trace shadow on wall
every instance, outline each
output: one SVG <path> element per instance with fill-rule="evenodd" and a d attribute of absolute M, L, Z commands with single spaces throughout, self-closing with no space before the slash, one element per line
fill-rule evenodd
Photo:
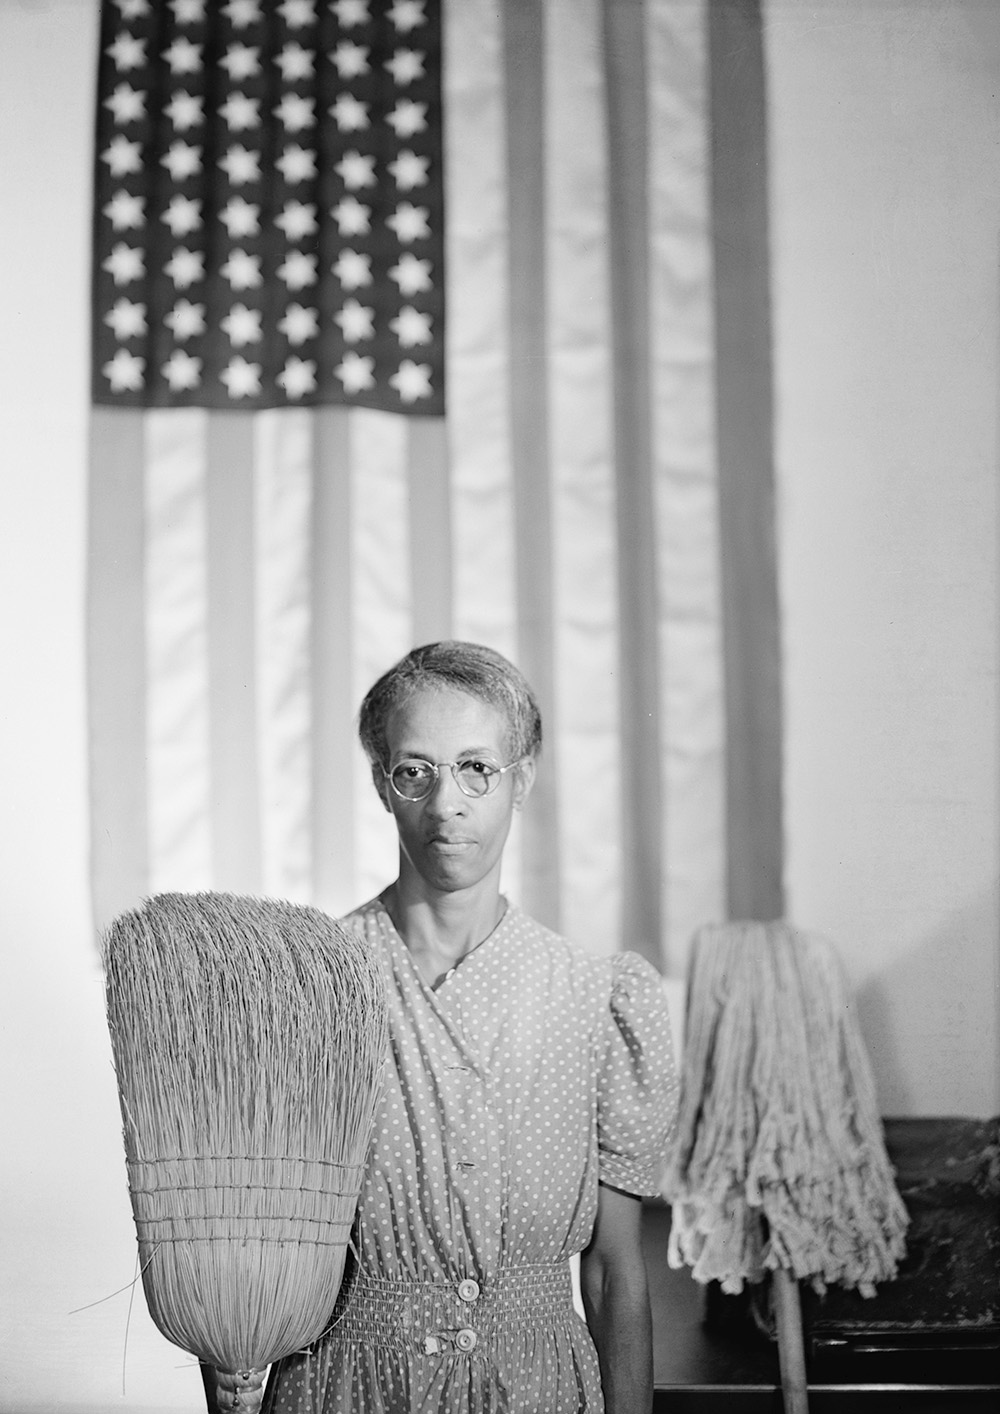
<path fill-rule="evenodd" d="M 860 1024 L 874 1070 L 881 1114 L 885 1115 L 964 1116 L 987 1118 L 1000 1112 L 1000 953 L 998 949 L 1000 888 L 995 885 L 941 922 L 933 932 L 860 987 L 856 994 Z"/>

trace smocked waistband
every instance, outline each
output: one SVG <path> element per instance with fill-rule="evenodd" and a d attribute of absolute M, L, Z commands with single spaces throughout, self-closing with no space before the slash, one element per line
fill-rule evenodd
<path fill-rule="evenodd" d="M 452 1282 L 406 1282 L 373 1277 L 356 1268 L 339 1296 L 331 1333 L 334 1337 L 436 1354 L 451 1349 L 466 1355 L 502 1334 L 512 1334 L 518 1330 L 575 1319 L 569 1262 L 502 1268 L 481 1281 L 473 1276 L 461 1277 Z"/>

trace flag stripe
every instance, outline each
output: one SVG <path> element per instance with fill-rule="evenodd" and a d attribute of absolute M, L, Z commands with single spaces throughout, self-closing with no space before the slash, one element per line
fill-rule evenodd
<path fill-rule="evenodd" d="M 90 774 L 91 872 L 96 921 L 100 927 L 147 894 L 149 869 L 146 770 L 146 715 L 145 522 L 143 492 L 143 419 L 141 413 L 116 409 L 94 409 L 91 416 L 88 527 L 87 643 Z"/>
<path fill-rule="evenodd" d="M 147 687 L 148 696 L 147 751 L 149 789 L 150 891 L 157 892 L 175 888 L 185 879 L 189 888 L 206 889 L 212 878 L 211 837 L 205 803 L 209 796 L 209 713 L 205 488 L 207 471 L 205 441 L 206 411 L 196 408 L 148 411 L 145 421 L 147 551 L 146 555 Z"/>
<path fill-rule="evenodd" d="M 313 711 L 313 796 L 312 807 L 314 891 L 317 905 L 338 915 L 353 906 L 356 854 L 353 825 L 355 751 L 353 744 L 353 720 L 357 705 L 352 667 L 354 660 L 352 538 L 351 415 L 339 409 L 323 409 L 316 414 L 312 530 L 311 536 L 312 610 L 311 680 Z"/>
<path fill-rule="evenodd" d="M 728 908 L 731 918 L 767 919 L 783 916 L 781 796 L 781 707 L 774 502 L 765 91 L 759 0 L 723 0 L 709 6 L 719 479 L 724 608 L 726 678 L 728 847 Z"/>
<path fill-rule="evenodd" d="M 560 819 L 559 868 L 563 925 L 570 936 L 584 938 L 596 949 L 606 949 L 618 937 L 621 903 L 620 772 L 617 686 L 618 622 L 610 379 L 607 175 L 604 142 L 604 88 L 601 64 L 601 15 L 597 0 L 547 6 L 547 67 L 548 349 L 552 499 L 555 712 L 550 724 L 549 770 L 555 765 L 563 809 Z"/>
<path fill-rule="evenodd" d="M 659 590 L 659 656 L 662 663 L 660 719 L 663 725 L 662 952 L 671 973 L 684 976 L 690 938 L 703 921 L 724 917 L 725 826 L 724 737 L 717 477 L 714 438 L 714 335 L 711 316 L 712 247 L 707 133 L 707 21 L 705 4 L 680 7 L 660 0 L 648 11 L 647 48 L 649 67 L 650 276 L 652 421 L 655 463 L 657 566 Z"/>
<path fill-rule="evenodd" d="M 452 611 L 451 494 L 446 429 L 443 419 L 427 419 L 409 423 L 409 515 L 408 522 L 411 570 L 410 596 L 413 622 L 413 639 L 418 645 L 451 637 Z"/>
<path fill-rule="evenodd" d="M 208 626 L 211 785 L 210 796 L 213 879 L 219 889 L 251 893 L 262 889 L 262 875 L 256 678 L 257 643 L 255 619 L 255 552 L 253 421 L 244 414 L 216 410 L 207 417 L 207 510 Z"/>
<path fill-rule="evenodd" d="M 546 212 L 544 135 L 546 111 L 544 12 L 531 0 L 514 0 L 504 8 L 504 69 L 506 90 L 507 182 L 509 213 L 509 283 L 511 463 L 513 467 L 518 621 L 518 662 L 536 691 L 544 719 L 554 722 L 555 706 L 552 583 L 551 491 L 548 454 L 549 425 L 546 378 Z M 524 820 L 522 896 L 529 912 L 555 929 L 560 926 L 558 863 L 559 811 L 555 771 L 545 771 L 536 782 L 531 810 Z"/>
<path fill-rule="evenodd" d="M 614 352 L 615 446 L 621 646 L 619 680 L 622 733 L 623 855 L 623 932 L 630 946 L 654 960 L 661 955 L 660 873 L 662 865 L 658 632 L 654 513 L 650 435 L 651 405 L 648 372 L 649 322 L 645 6 L 626 6 L 603 0 L 608 89 L 608 196 L 610 216 L 610 255 Z"/>

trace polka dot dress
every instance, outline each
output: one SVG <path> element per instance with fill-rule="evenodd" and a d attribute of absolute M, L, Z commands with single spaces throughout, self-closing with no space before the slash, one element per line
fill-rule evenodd
<path fill-rule="evenodd" d="M 379 899 L 349 919 L 385 962 L 390 1019 L 390 1053 L 376 1130 L 353 1236 L 358 1259 L 345 1280 L 330 1332 L 310 1351 L 287 1359 L 271 1373 L 265 1407 L 269 1414 L 408 1414 L 419 1409 L 454 1414 L 570 1414 L 603 1409 L 596 1349 L 572 1302 L 568 1259 L 587 1245 L 596 1215 L 599 1180 L 637 1195 L 655 1193 L 678 1098 L 668 1018 L 659 977 L 635 953 L 599 958 L 585 955 L 511 906 L 490 937 L 432 990 L 421 977 Z"/>

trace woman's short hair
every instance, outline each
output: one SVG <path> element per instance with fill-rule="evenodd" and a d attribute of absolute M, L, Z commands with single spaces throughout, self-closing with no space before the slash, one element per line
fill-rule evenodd
<path fill-rule="evenodd" d="M 534 694 L 521 672 L 500 653 L 477 643 L 449 640 L 416 647 L 374 683 L 361 704 L 358 722 L 359 738 L 370 763 L 387 767 L 390 759 L 385 727 L 392 712 L 406 703 L 416 692 L 428 688 L 452 688 L 466 693 L 503 712 L 509 724 L 509 747 L 515 759 L 536 754 L 542 742 L 541 716 Z"/>

